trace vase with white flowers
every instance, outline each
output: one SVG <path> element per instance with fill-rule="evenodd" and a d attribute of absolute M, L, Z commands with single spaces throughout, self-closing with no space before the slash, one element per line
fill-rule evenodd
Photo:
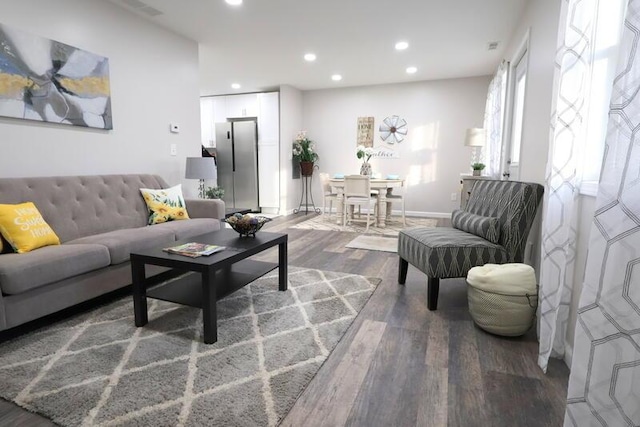
<path fill-rule="evenodd" d="M 372 174 L 372 169 L 371 165 L 369 161 L 375 152 L 375 150 L 371 147 L 365 147 L 362 145 L 357 145 L 357 159 L 364 159 L 360 169 L 360 175 L 371 176 Z"/>
<path fill-rule="evenodd" d="M 314 163 L 318 160 L 319 156 L 315 150 L 315 145 L 306 135 L 306 131 L 300 131 L 296 137 L 293 143 L 292 153 L 294 158 L 299 161 L 301 173 L 302 176 L 311 176 L 313 173 Z"/>

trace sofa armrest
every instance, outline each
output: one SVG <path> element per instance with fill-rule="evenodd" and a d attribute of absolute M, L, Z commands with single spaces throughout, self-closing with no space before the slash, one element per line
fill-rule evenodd
<path fill-rule="evenodd" d="M 207 218 L 224 219 L 225 215 L 225 203 L 219 199 L 185 199 L 186 206 L 189 217 L 194 218 Z"/>

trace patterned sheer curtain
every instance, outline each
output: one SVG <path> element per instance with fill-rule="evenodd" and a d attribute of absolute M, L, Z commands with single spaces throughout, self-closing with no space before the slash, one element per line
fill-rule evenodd
<path fill-rule="evenodd" d="M 580 301 L 569 387 L 565 426 L 640 426 L 640 147 L 637 134 L 640 122 L 640 0 L 629 0 L 617 70 L 612 94 L 604 161 L 600 179 L 595 215 L 591 229 L 585 279 Z"/>
<path fill-rule="evenodd" d="M 501 156 L 503 141 L 503 135 L 505 111 L 507 80 L 508 62 L 503 61 L 500 65 L 496 73 L 489 86 L 485 110 L 484 125 L 487 137 L 484 149 L 486 168 L 486 174 L 491 177 L 495 178 L 499 178 L 501 166 Z"/>
<path fill-rule="evenodd" d="M 592 68 L 594 31 L 597 20 L 598 0 L 564 0 L 561 8 L 554 88 L 556 96 L 552 110 L 551 134 L 547 167 L 542 228 L 542 257 L 540 277 L 540 343 L 538 364 L 546 372 L 549 356 L 562 357 L 565 351 L 564 342 L 574 279 L 580 174 L 579 167 L 582 161 L 581 153 L 585 132 L 588 107 L 587 102 Z"/>

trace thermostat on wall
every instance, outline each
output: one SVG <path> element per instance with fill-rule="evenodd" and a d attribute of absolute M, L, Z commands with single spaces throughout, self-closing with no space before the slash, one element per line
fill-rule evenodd
<path fill-rule="evenodd" d="M 171 123 L 173 124 L 170 124 L 170 131 L 173 133 L 179 133 L 180 129 L 178 124 Z"/>

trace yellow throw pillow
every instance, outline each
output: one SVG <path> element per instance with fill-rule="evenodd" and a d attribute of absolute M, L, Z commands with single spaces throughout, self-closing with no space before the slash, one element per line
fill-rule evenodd
<path fill-rule="evenodd" d="M 140 190 L 145 201 L 149 212 L 148 224 L 151 225 L 177 220 L 189 219 L 184 199 L 182 193 L 181 184 L 173 187 L 165 189 L 149 189 L 141 188 Z"/>
<path fill-rule="evenodd" d="M 0 233 L 13 248 L 17 253 L 24 253 L 42 247 L 50 245 L 59 245 L 60 241 L 58 237 L 48 224 L 47 224 L 38 210 L 32 202 L 27 202 L 14 205 L 0 204 Z"/>

